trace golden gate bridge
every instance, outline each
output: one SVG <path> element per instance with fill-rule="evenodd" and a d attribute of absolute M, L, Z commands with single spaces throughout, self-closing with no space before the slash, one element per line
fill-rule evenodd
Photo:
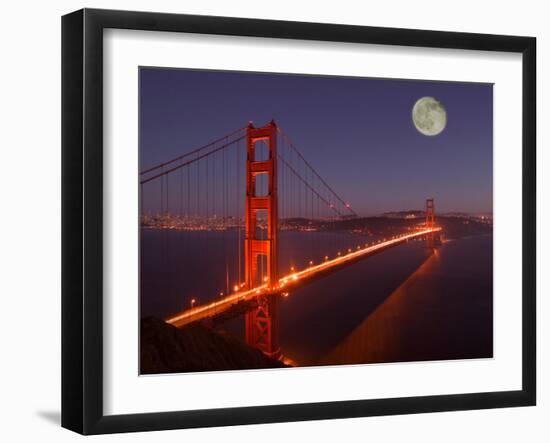
<path fill-rule="evenodd" d="M 337 222 L 358 217 L 353 209 L 322 177 L 304 157 L 293 142 L 275 122 L 255 128 L 252 123 L 175 158 L 144 170 L 140 173 L 141 225 L 152 224 L 163 229 L 181 229 L 198 232 L 236 230 L 236 247 L 228 248 L 223 279 L 223 289 L 214 300 L 199 305 L 193 297 L 190 307 L 167 318 L 167 322 L 180 327 L 196 322 L 244 314 L 246 343 L 274 357 L 281 357 L 278 335 L 281 298 L 316 279 L 380 252 L 412 240 L 424 239 L 432 250 L 442 230 L 436 223 L 433 197 L 426 200 L 425 221 L 411 230 L 373 241 L 369 234 L 361 243 L 354 236 L 354 244 L 336 232 L 335 226 Z M 312 246 L 309 260 L 282 271 L 281 257 L 285 247 L 281 233 L 293 230 L 309 233 L 321 230 L 328 233 L 325 244 Z M 292 239 L 288 239 L 287 246 L 292 246 Z"/>

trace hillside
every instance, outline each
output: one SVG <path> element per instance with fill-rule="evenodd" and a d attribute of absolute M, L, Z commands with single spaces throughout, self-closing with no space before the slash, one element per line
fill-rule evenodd
<path fill-rule="evenodd" d="M 267 356 L 260 351 L 249 346 L 230 335 L 214 331 L 199 324 L 179 329 L 157 318 L 148 317 L 141 320 L 140 363 L 140 374 L 149 374 L 248 369 L 277 368 L 287 366 L 281 362 Z"/>

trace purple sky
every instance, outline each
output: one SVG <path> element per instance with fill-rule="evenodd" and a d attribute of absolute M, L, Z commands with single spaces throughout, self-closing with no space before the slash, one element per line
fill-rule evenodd
<path fill-rule="evenodd" d="M 140 68 L 140 160 L 142 169 L 172 158 L 253 121 L 259 127 L 274 118 L 318 172 L 348 201 L 361 216 L 389 211 L 421 208 L 427 197 L 435 197 L 437 212 L 492 212 L 492 115 L 493 89 L 491 84 L 461 83 L 338 77 Z M 415 101 L 422 96 L 432 96 L 440 100 L 447 110 L 447 126 L 441 134 L 431 137 L 420 134 L 413 125 L 411 113 Z"/>

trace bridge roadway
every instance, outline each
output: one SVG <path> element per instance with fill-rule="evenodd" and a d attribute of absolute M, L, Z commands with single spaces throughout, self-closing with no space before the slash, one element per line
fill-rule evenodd
<path fill-rule="evenodd" d="M 177 327 L 181 327 L 195 322 L 214 317 L 223 313 L 238 303 L 249 301 L 261 295 L 272 294 L 283 294 L 297 287 L 314 278 L 336 270 L 351 263 L 416 238 L 441 231 L 441 227 L 435 227 L 406 234 L 399 235 L 386 240 L 377 242 L 336 257 L 332 259 L 327 259 L 322 263 L 310 266 L 303 270 L 294 272 L 279 279 L 279 285 L 270 289 L 265 284 L 249 290 L 237 291 L 225 297 L 203 305 L 199 305 L 179 313 L 167 319 L 167 322 Z"/>

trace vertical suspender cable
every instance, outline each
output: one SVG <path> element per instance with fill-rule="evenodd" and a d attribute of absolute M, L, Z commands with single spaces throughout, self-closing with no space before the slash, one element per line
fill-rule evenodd
<path fill-rule="evenodd" d="M 236 190 L 236 200 L 237 212 L 236 216 L 237 226 L 237 248 L 238 252 L 237 256 L 238 264 L 238 275 L 239 285 L 243 282 L 241 270 L 241 224 L 240 201 L 240 151 L 240 142 L 238 142 L 236 153 L 236 179 L 237 183 Z"/>
<path fill-rule="evenodd" d="M 180 168 L 180 211 L 179 210 L 180 221 L 181 223 L 181 218 L 183 214 L 183 168 Z"/>

